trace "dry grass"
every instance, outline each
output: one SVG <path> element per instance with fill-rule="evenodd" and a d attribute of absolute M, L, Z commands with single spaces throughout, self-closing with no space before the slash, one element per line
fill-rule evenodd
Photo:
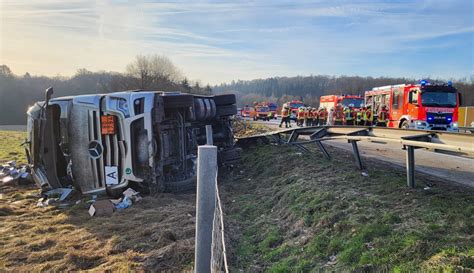
<path fill-rule="evenodd" d="M 24 142 L 26 137 L 26 133 L 17 131 L 0 131 L 0 164 L 11 160 L 15 160 L 19 163 L 27 163 L 24 148 L 19 145 Z"/>
<path fill-rule="evenodd" d="M 0 203 L 0 246 L 0 270 L 19 272 L 96 270 L 101 271 L 109 270 L 114 271 L 145 270 L 149 271 L 168 270 L 186 270 L 192 268 L 194 248 L 194 232 L 195 196 L 191 194 L 181 195 L 171 195 L 165 194 L 155 197 L 147 197 L 129 209 L 115 212 L 111 217 L 90 217 L 87 212 L 88 205 L 83 203 L 64 210 L 53 207 L 41 208 L 36 206 L 38 190 L 33 188 L 22 188 L 2 187 Z"/>

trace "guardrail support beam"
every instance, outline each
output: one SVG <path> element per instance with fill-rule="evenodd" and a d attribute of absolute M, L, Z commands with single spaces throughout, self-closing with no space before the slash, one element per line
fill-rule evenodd
<path fill-rule="evenodd" d="M 356 162 L 356 164 L 359 169 L 359 170 L 363 170 L 363 166 L 360 155 L 358 147 L 357 142 L 356 140 L 349 140 L 350 144 L 351 143 L 353 150 L 354 158 Z"/>
<path fill-rule="evenodd" d="M 406 146 L 406 159 L 407 179 L 407 186 L 413 188 L 415 188 L 415 159 L 414 152 L 415 148 L 412 146 Z"/>
<path fill-rule="evenodd" d="M 322 143 L 321 141 L 316 141 L 318 142 L 315 142 L 318 147 L 325 157 L 326 159 L 330 160 L 331 158 L 325 147 Z"/>

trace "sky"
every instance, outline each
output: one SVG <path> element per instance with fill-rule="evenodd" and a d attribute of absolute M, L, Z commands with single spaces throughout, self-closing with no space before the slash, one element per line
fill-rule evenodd
<path fill-rule="evenodd" d="M 136 55 L 158 54 L 168 56 L 189 79 L 214 84 L 240 79 L 244 80 L 277 76 L 318 75 L 400 76 L 418 78 L 460 78 L 474 75 L 474 0 L 440 0 L 346 1 L 342 0 L 324 1 L 174 1 L 42 0 L 0 0 L 0 64 L 7 64 L 15 74 L 56 75 L 71 76 L 80 68 L 96 71 L 101 70 L 123 72 Z"/>

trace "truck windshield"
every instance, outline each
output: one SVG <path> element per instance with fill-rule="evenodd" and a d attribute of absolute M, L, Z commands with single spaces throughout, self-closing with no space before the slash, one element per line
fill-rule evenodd
<path fill-rule="evenodd" d="M 257 108 L 257 111 L 261 112 L 265 112 L 269 111 L 269 108 L 267 107 L 261 107 Z"/>
<path fill-rule="evenodd" d="M 290 108 L 298 108 L 304 106 L 303 104 L 299 103 L 291 103 L 290 106 Z"/>
<path fill-rule="evenodd" d="M 422 100 L 422 105 L 425 106 L 429 106 L 448 107 L 455 107 L 457 102 L 456 99 L 456 94 L 458 93 L 452 92 L 442 92 L 436 91 L 438 92 L 423 92 L 421 96 Z"/>
<path fill-rule="evenodd" d="M 349 106 L 347 105 L 352 104 L 355 106 L 353 107 L 358 107 L 362 104 L 364 104 L 364 99 L 354 98 L 344 98 L 341 103 L 344 106 Z"/>

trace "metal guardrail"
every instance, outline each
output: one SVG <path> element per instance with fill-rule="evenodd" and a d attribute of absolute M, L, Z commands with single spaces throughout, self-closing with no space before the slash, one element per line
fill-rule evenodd
<path fill-rule="evenodd" d="M 310 152 L 310 150 L 303 145 L 315 144 L 327 159 L 331 158 L 323 143 L 325 141 L 343 139 L 351 143 L 357 167 L 362 170 L 363 166 L 357 143 L 359 141 L 370 141 L 380 143 L 399 143 L 406 152 L 407 185 L 412 188 L 415 187 L 415 149 L 424 148 L 434 151 L 439 151 L 448 152 L 454 155 L 463 157 L 474 158 L 474 134 L 455 133 L 436 131 L 413 130 L 379 127 L 343 126 L 318 126 L 316 127 L 307 127 L 281 130 L 263 134 L 247 137 L 237 138 L 237 144 L 243 146 L 258 141 L 267 143 L 271 140 L 279 144 L 293 145 L 304 152 Z M 300 136 L 310 137 L 303 140 L 298 140 Z"/>

